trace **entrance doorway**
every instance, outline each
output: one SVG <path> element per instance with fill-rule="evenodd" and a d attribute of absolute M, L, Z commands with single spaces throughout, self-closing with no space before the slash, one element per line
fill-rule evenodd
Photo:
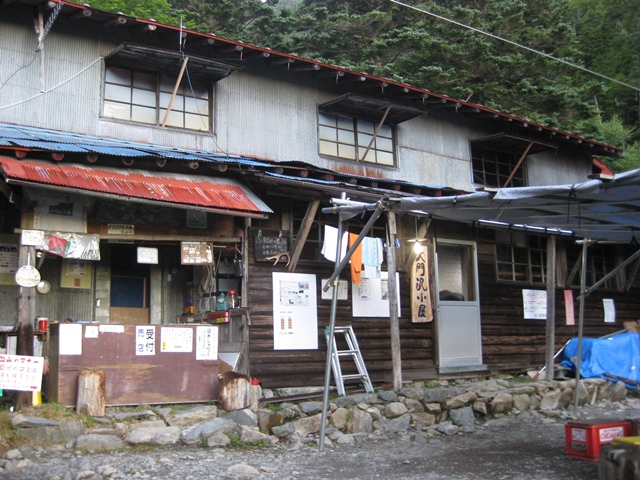
<path fill-rule="evenodd" d="M 440 373 L 476 370 L 482 370 L 486 368 L 482 363 L 481 328 L 478 289 L 476 249 L 475 242 L 470 242 L 447 240 L 438 240 L 436 246 L 436 284 L 438 293 L 437 314 L 438 364 Z"/>
<path fill-rule="evenodd" d="M 111 245 L 111 271 L 110 322 L 122 324 L 150 324 L 150 315 L 149 302 L 150 298 L 149 279 L 149 265 L 137 263 L 137 248 L 133 245 Z"/>

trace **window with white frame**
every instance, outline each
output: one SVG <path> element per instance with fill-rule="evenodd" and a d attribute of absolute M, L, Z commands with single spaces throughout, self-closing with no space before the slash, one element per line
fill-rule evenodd
<path fill-rule="evenodd" d="M 380 125 L 371 121 L 345 116 L 319 112 L 319 154 L 386 166 L 394 166 L 394 143 L 393 139 L 394 133 L 392 126 L 384 124 Z"/>
<path fill-rule="evenodd" d="M 546 243 L 545 239 L 538 236 L 523 236 L 518 236 L 516 241 L 505 244 L 496 244 L 496 265 L 497 277 L 498 281 L 521 282 L 528 284 L 544 284 L 546 281 Z"/>
<path fill-rule="evenodd" d="M 172 103 L 171 99 L 177 78 L 168 77 L 158 73 L 144 73 L 112 66 L 106 66 L 104 88 L 104 96 L 103 117 L 154 125 L 160 125 L 202 131 L 209 131 L 211 119 L 210 86 L 204 83 L 190 82 L 185 76 L 179 86 Z M 171 102 L 171 108 L 168 116 L 165 114 Z"/>

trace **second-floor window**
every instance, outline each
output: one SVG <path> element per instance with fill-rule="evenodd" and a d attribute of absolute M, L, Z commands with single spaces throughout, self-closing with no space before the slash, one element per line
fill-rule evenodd
<path fill-rule="evenodd" d="M 176 78 L 167 77 L 161 74 L 139 72 L 107 65 L 105 73 L 103 117 L 154 125 L 160 125 L 202 131 L 209 131 L 211 115 L 210 96 L 210 89 L 207 84 L 190 82 L 184 77 L 171 104 L 171 109 L 167 117 L 166 113 L 175 87 Z"/>
<path fill-rule="evenodd" d="M 319 154 L 386 166 L 395 166 L 394 157 L 393 126 L 382 124 L 378 130 L 379 125 L 373 122 L 357 118 L 319 112 Z"/>
<path fill-rule="evenodd" d="M 520 157 L 514 153 L 503 151 L 483 148 L 472 145 L 472 155 L 473 183 L 485 186 L 501 188 L 506 186 L 509 187 L 521 187 L 527 185 L 524 164 L 523 162 L 516 170 Z M 512 177 L 507 185 L 507 181 L 512 175 Z"/>

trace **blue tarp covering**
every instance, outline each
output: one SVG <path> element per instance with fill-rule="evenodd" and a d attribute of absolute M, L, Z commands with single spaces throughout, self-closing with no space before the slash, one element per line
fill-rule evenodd
<path fill-rule="evenodd" d="M 640 334 L 636 332 L 628 332 L 601 338 L 583 338 L 582 355 L 580 370 L 581 378 L 608 378 L 603 374 L 607 373 L 635 381 L 640 381 Z M 561 365 L 575 371 L 575 361 L 577 360 L 578 338 L 572 338 L 567 344 L 564 350 Z M 637 385 L 629 385 L 637 389 Z"/>

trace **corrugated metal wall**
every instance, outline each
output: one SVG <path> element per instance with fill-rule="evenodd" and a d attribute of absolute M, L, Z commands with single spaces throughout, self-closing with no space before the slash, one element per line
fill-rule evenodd
<path fill-rule="evenodd" d="M 100 57 L 108 54 L 124 41 L 132 41 L 125 29 L 97 30 L 101 38 L 96 39 L 96 30 L 88 31 L 90 25 L 82 22 L 72 24 L 67 18 L 60 16 L 45 41 L 45 94 L 40 94 L 40 67 L 34 51 L 36 38 L 32 26 L 32 18 L 21 17 L 23 28 L 4 22 L 0 31 L 0 51 L 5 69 L 15 73 L 0 91 L 0 121 L 101 135 L 117 138 L 239 154 L 279 161 L 303 161 L 325 168 L 359 174 L 455 188 L 472 191 L 469 140 L 499 132 L 499 125 L 491 124 L 491 131 L 486 131 L 486 125 L 462 114 L 430 112 L 428 117 L 420 117 L 397 126 L 397 168 L 386 168 L 318 157 L 316 106 L 338 95 L 315 88 L 310 77 L 288 71 L 285 65 L 266 67 L 261 61 L 247 61 L 240 71 L 221 81 L 214 87 L 214 130 L 210 135 L 100 119 L 103 63 Z M 561 155 L 553 157 L 554 177 L 560 171 L 562 179 L 576 174 L 575 164 Z M 535 183 L 549 180 L 538 169 L 529 172 Z M 151 35 L 143 40 L 136 36 L 135 42 L 158 42 L 158 37 Z M 67 37 L 60 33 L 71 28 L 74 35 Z"/>

